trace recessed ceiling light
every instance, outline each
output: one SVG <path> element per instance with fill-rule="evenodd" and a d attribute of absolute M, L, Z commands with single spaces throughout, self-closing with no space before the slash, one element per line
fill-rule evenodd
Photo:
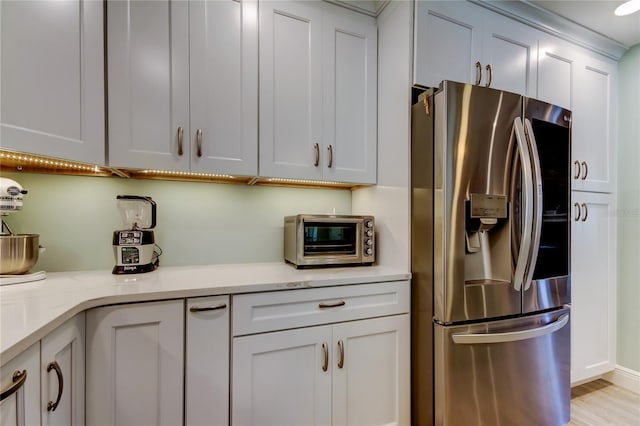
<path fill-rule="evenodd" d="M 640 10 L 640 0 L 629 0 L 616 8 L 614 12 L 616 16 L 622 16 L 631 14 L 636 12 Z"/>

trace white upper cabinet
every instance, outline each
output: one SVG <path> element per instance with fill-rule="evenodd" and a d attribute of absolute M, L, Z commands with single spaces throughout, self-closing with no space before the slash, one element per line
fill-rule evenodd
<path fill-rule="evenodd" d="M 324 2 L 266 2 L 259 3 L 260 34 L 260 176 L 297 179 L 330 180 L 359 183 L 376 183 L 376 132 L 377 72 L 377 28 L 374 19 Z"/>
<path fill-rule="evenodd" d="M 37 1 L 9 1 L 0 2 L 0 28 L 1 36 L 0 59 L 0 148 L 97 164 L 104 164 L 104 85 L 103 6 L 101 2 L 85 0 Z"/>
<path fill-rule="evenodd" d="M 116 167 L 147 168 L 166 170 L 251 175 L 257 174 L 257 54 L 256 3 L 252 1 L 186 1 L 172 2 L 163 1 L 109 1 L 107 5 L 108 48 L 109 128 L 109 165 Z"/>
<path fill-rule="evenodd" d="M 482 85 L 525 95 L 535 95 L 537 66 L 538 32 L 530 27 L 466 2 L 435 2 L 417 1 L 415 5 L 415 33 L 414 84 L 436 88 L 443 79 Z"/>
<path fill-rule="evenodd" d="M 613 60 L 609 60 L 585 53 L 580 56 L 576 64 L 574 85 L 575 101 L 572 106 L 573 115 L 572 148 L 573 175 L 572 188 L 576 190 L 599 192 L 615 192 L 616 183 L 614 166 L 616 155 L 615 128 L 615 111 L 617 107 L 617 65 Z"/>

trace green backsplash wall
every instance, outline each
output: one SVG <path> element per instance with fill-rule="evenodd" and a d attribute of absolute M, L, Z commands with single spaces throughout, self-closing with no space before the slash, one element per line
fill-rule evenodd
<path fill-rule="evenodd" d="M 112 232 L 123 227 L 120 214 L 115 195 L 122 194 L 151 196 L 157 205 L 156 243 L 164 250 L 160 260 L 161 266 L 282 261 L 283 245 L 283 216 L 300 213 L 330 213 L 347 214 L 351 212 L 351 192 L 347 190 L 262 187 L 244 185 L 69 176 L 3 172 L 3 176 L 16 180 L 27 190 L 22 211 L 11 214 L 6 220 L 15 233 L 40 233 L 40 244 L 46 248 L 34 270 L 57 271 L 111 269 L 113 265 Z"/>
<path fill-rule="evenodd" d="M 640 72 L 640 45 L 636 45 L 626 53 L 619 63 L 620 82 L 619 93 L 619 122 L 620 126 L 618 160 L 618 273 L 618 309 L 617 364 L 630 369 L 640 372 L 640 280 L 638 272 L 638 263 L 640 259 L 638 252 L 638 243 L 640 239 Z"/>

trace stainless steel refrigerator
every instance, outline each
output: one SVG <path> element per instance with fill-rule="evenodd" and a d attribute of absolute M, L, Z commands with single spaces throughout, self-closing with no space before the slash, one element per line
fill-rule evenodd
<path fill-rule="evenodd" d="M 479 86 L 444 81 L 439 88 L 420 93 L 412 107 L 411 198 L 412 258 L 412 417 L 414 425 L 565 425 L 570 419 L 570 177 L 571 111 L 515 94 Z"/>

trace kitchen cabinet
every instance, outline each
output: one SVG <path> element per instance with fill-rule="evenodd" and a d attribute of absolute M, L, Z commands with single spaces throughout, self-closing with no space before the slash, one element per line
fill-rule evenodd
<path fill-rule="evenodd" d="M 0 370 L 0 388 L 3 394 L 0 403 L 0 425 L 9 426 L 40 425 L 40 342 L 37 342 L 15 358 L 8 362 L 3 364 Z M 12 393 L 8 392 L 13 387 L 16 391 Z M 26 376 L 16 374 L 25 372 Z"/>
<path fill-rule="evenodd" d="M 3 149 L 104 165 L 104 78 L 103 3 L 90 0 L 64 0 L 60 1 L 0 1 L 0 30 L 2 42 L 0 53 L 0 85 L 2 89 L 0 112 L 0 144 Z"/>
<path fill-rule="evenodd" d="M 184 300 L 176 300 L 101 307 L 87 311 L 86 328 L 87 333 L 86 346 L 86 423 L 92 425 L 160 425 L 173 426 L 183 423 L 184 311 Z"/>
<path fill-rule="evenodd" d="M 242 425 L 323 424 L 409 424 L 409 282 L 384 283 L 234 296 L 232 384 L 232 424 Z"/>
<path fill-rule="evenodd" d="M 85 315 L 83 311 L 60 326 L 41 340 L 40 368 L 41 380 L 41 401 L 40 405 L 42 425 L 85 425 L 84 403 L 85 399 Z"/>
<path fill-rule="evenodd" d="M 615 368 L 616 354 L 616 256 L 614 198 L 609 194 L 587 193 L 574 191 L 572 195 L 573 212 L 571 260 L 572 278 L 572 348 L 571 379 L 572 383 L 595 377 Z"/>
<path fill-rule="evenodd" d="M 415 1 L 414 84 L 430 87 L 437 87 L 442 79 L 482 85 L 529 96 L 535 96 L 539 31 L 473 4 L 465 2 Z"/>
<path fill-rule="evenodd" d="M 109 127 L 108 164 L 115 167 L 156 169 L 185 172 L 250 175 L 257 175 L 257 120 L 258 96 L 257 1 L 182 1 L 124 2 L 107 1 Z"/>
<path fill-rule="evenodd" d="M 368 183 L 376 183 L 377 139 L 377 30 L 375 19 L 325 2 L 278 2 L 264 1 L 259 5 L 260 41 L 260 125 L 259 175 L 264 177 Z"/>
<path fill-rule="evenodd" d="M 229 296 L 216 296 L 187 299 L 186 308 L 185 369 L 185 425 L 191 426 L 200 425 L 229 425 L 229 313 L 230 307 Z"/>
<path fill-rule="evenodd" d="M 588 52 L 584 52 L 578 58 L 576 63 L 574 89 L 575 95 L 575 101 L 572 105 L 573 116 L 572 135 L 572 148 L 573 174 L 572 189 L 596 192 L 615 192 L 616 185 L 615 174 L 616 143 L 615 139 L 617 99 L 617 63 Z"/>

